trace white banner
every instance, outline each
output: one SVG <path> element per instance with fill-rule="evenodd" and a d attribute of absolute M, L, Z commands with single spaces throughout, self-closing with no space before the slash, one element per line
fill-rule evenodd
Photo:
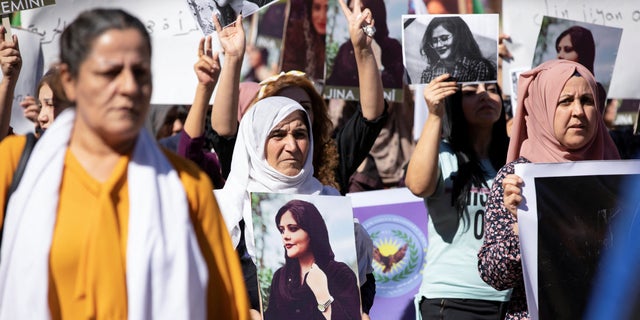
<path fill-rule="evenodd" d="M 543 16 L 548 16 L 608 26 L 624 28 L 612 78 L 608 96 L 612 98 L 627 99 L 640 99 L 640 90 L 637 90 L 637 85 L 640 81 L 640 73 L 637 64 L 635 54 L 640 48 L 640 5 L 639 1 L 617 0 L 604 1 L 598 0 L 583 0 L 579 1 L 565 0 L 549 0 L 541 1 L 519 0 L 509 0 L 502 3 L 503 32 L 511 36 L 512 42 L 506 44 L 514 58 L 511 62 L 503 61 L 503 79 L 509 79 L 510 68 L 531 67 L 537 39 Z M 506 93 L 510 93 L 510 86 L 502 86 Z M 594 39 L 597 44 L 598 39 Z"/>
<path fill-rule="evenodd" d="M 22 12 L 22 23 L 23 27 L 40 34 L 43 53 L 45 70 L 51 63 L 59 61 L 59 39 L 62 31 L 79 13 L 87 9 L 99 7 L 120 8 L 139 18 L 147 28 L 152 38 L 152 54 L 153 94 L 151 100 L 151 104 L 186 104 L 190 105 L 193 101 L 197 80 L 192 67 L 197 60 L 197 49 L 202 33 L 198 27 L 185 1 L 125 0 L 57 0 L 56 5 Z M 220 50 L 219 43 L 214 33 L 213 45 L 215 50 Z"/>

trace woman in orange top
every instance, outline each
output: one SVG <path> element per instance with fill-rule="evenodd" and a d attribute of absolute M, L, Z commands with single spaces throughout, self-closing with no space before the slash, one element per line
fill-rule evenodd
<path fill-rule="evenodd" d="M 6 212 L 0 262 L 0 319 L 141 319 L 156 318 L 179 319 L 248 319 L 248 303 L 239 264 L 213 194 L 211 181 L 193 164 L 160 150 L 151 136 L 142 127 L 149 109 L 152 88 L 150 36 L 140 21 L 122 10 L 96 9 L 82 13 L 62 34 L 60 74 L 65 94 L 76 106 L 62 112 L 36 145 L 19 186 L 4 207 L 8 189 L 25 142 L 25 137 L 9 137 L 0 146 L 0 204 Z"/>

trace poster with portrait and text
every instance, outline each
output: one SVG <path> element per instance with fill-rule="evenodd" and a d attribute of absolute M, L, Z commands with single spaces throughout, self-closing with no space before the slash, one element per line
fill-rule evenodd
<path fill-rule="evenodd" d="M 362 7 L 371 11 L 375 29 L 372 39 L 371 47 L 378 63 L 384 90 L 384 98 L 390 102 L 403 102 L 404 98 L 403 91 L 403 76 L 404 70 L 401 57 L 402 52 L 400 23 L 402 15 L 407 13 L 408 9 L 407 2 L 399 0 L 376 1 L 372 0 L 360 0 Z M 324 94 L 325 99 L 338 99 L 356 101 L 360 99 L 359 79 L 354 52 L 354 48 L 350 39 L 348 23 L 337 0 L 329 0 L 326 28 L 326 52 Z M 355 1 L 344 1 L 352 8 Z"/>
<path fill-rule="evenodd" d="M 533 58 L 532 68 L 546 61 L 561 58 L 581 63 L 591 71 L 600 85 L 608 92 L 615 65 L 623 29 L 621 28 L 595 24 L 547 16 L 543 16 Z"/>
<path fill-rule="evenodd" d="M 318 312 L 316 293 L 327 289 L 334 301 L 331 303 L 333 316 L 343 319 L 355 312 L 360 313 L 360 295 L 358 277 L 358 266 L 353 215 L 350 199 L 342 196 L 329 196 L 251 192 L 255 249 L 255 260 L 257 268 L 264 319 L 286 319 L 297 311 L 305 313 Z M 328 279 L 325 288 L 308 283 L 309 265 L 312 261 Z"/>
<path fill-rule="evenodd" d="M 448 73 L 453 80 L 464 83 L 497 82 L 497 68 L 498 28 L 499 18 L 497 14 L 459 14 L 457 15 L 402 15 L 403 31 L 403 61 L 407 74 L 407 83 L 412 84 L 427 84 L 440 75 Z"/>
<path fill-rule="evenodd" d="M 533 60 L 536 44 L 544 16 L 554 17 L 610 27 L 620 28 L 624 30 L 621 37 L 617 58 L 608 92 L 609 97 L 619 99 L 640 99 L 640 92 L 635 85 L 640 82 L 640 73 L 634 67 L 637 63 L 636 53 L 640 48 L 640 10 L 636 1 L 620 0 L 611 0 L 604 2 L 600 0 L 583 0 L 579 1 L 557 0 L 534 1 L 526 0 L 510 0 L 502 2 L 502 28 L 503 33 L 510 36 L 510 40 L 504 42 L 513 58 L 503 61 L 504 78 L 508 78 L 509 69 L 530 65 Z M 610 39 L 596 38 L 596 43 L 609 40 Z M 504 94 L 509 95 L 511 90 L 506 86 Z"/>
<path fill-rule="evenodd" d="M 629 180 L 640 177 L 640 160 L 581 161 L 560 163 L 515 164 L 515 173 L 523 179 L 522 195 L 524 199 L 518 208 L 518 223 L 523 271 L 528 308 L 532 319 L 582 319 L 587 305 L 599 266 L 601 252 L 618 244 L 622 235 L 612 233 L 609 226 L 624 215 L 621 202 L 626 198 L 625 187 Z"/>
<path fill-rule="evenodd" d="M 352 199 L 354 215 L 365 228 L 372 239 L 374 248 L 373 263 L 373 273 L 376 280 L 376 293 L 374 302 L 369 314 L 372 320 L 412 320 L 416 318 L 414 301 L 422 280 L 422 271 L 426 264 L 427 244 L 427 224 L 428 218 L 427 209 L 423 200 L 415 196 L 406 188 L 391 189 L 352 193 L 346 195 Z"/>

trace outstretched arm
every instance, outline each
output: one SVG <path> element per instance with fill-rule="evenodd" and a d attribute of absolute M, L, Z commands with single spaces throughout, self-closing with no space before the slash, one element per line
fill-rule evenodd
<path fill-rule="evenodd" d="M 354 8 L 352 12 L 343 0 L 338 1 L 348 22 L 350 38 L 354 48 L 354 53 L 358 70 L 359 85 L 360 91 L 360 100 L 363 116 L 368 120 L 373 120 L 379 117 L 384 111 L 384 100 L 381 76 L 372 48 L 372 44 L 373 38 L 366 35 L 363 30 L 362 26 L 369 25 L 374 26 L 375 21 L 373 20 L 371 11 L 367 8 L 361 9 L 361 0 L 354 0 Z"/>
<path fill-rule="evenodd" d="M 449 74 L 443 74 L 436 78 L 427 85 L 423 91 L 424 97 L 429 109 L 429 113 L 418 142 L 409 162 L 405 179 L 405 184 L 414 195 L 421 197 L 429 197 L 434 193 L 438 184 L 439 166 L 438 156 L 439 154 L 439 145 L 441 138 L 442 120 L 444 115 L 445 103 L 445 98 L 450 95 L 455 93 L 457 89 L 456 82 L 448 82 L 444 81 L 449 77 Z"/>
<path fill-rule="evenodd" d="M 22 65 L 22 61 L 19 49 L 19 45 L 17 36 L 13 35 L 12 39 L 5 39 L 6 31 L 5 27 L 0 27 L 0 67 L 3 75 L 3 79 L 0 83 L 0 142 L 8 133 L 11 116 L 11 110 L 14 97 L 14 92 Z"/>
<path fill-rule="evenodd" d="M 240 75 L 245 49 L 245 36 L 242 24 L 242 16 L 239 15 L 233 24 L 223 28 L 216 16 L 213 17 L 219 40 L 223 50 L 224 58 L 222 71 L 220 75 L 220 79 L 214 100 L 211 118 L 211 123 L 212 127 L 220 136 L 227 137 L 236 135 L 238 127 L 237 110 L 238 106 Z"/>

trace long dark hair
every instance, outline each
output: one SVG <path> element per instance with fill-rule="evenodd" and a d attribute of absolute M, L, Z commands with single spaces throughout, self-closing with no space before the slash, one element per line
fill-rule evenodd
<path fill-rule="evenodd" d="M 443 126 L 443 136 L 449 143 L 456 156 L 458 163 L 458 173 L 453 179 L 453 186 L 451 203 L 456 209 L 459 217 L 466 223 L 469 217 L 465 212 L 471 187 L 489 187 L 486 183 L 486 173 L 482 168 L 479 158 L 471 142 L 469 130 L 469 124 L 462 109 L 462 89 L 445 99 L 445 116 Z M 489 149 L 489 159 L 494 169 L 498 170 L 505 164 L 509 142 L 506 129 L 505 109 L 502 105 L 502 93 L 500 87 L 496 84 L 501 105 L 501 113 L 499 119 L 493 124 Z"/>
<path fill-rule="evenodd" d="M 291 212 L 293 218 L 301 229 L 308 233 L 310 240 L 310 247 L 311 251 L 314 256 L 316 264 L 322 268 L 326 266 L 330 261 L 334 260 L 335 256 L 330 245 L 327 227 L 318 209 L 312 203 L 301 200 L 291 200 L 284 205 L 277 213 L 275 219 L 276 225 L 279 225 L 282 215 L 287 212 Z M 291 259 L 285 254 L 286 265 L 295 265 L 300 266 L 296 259 Z"/>
<path fill-rule="evenodd" d="M 145 27 L 140 20 L 121 9 L 105 9 L 99 8 L 82 12 L 73 22 L 64 29 L 60 39 L 60 54 L 61 62 L 67 65 L 73 78 L 77 76 L 80 66 L 84 61 L 92 50 L 93 41 L 105 32 L 114 29 L 122 30 L 129 29 L 135 29 L 141 33 L 151 55 L 151 42 L 150 37 Z"/>
<path fill-rule="evenodd" d="M 315 262 L 321 270 L 325 271 L 330 262 L 334 260 L 334 254 L 330 246 L 327 228 L 325 223 L 317 208 L 311 203 L 300 200 L 291 200 L 282 207 L 276 215 L 275 219 L 276 225 L 279 225 L 282 215 L 287 212 L 291 212 L 293 218 L 301 229 L 307 232 L 310 238 L 309 246 L 315 258 Z M 295 259 L 289 258 L 285 251 L 285 264 L 282 270 L 283 274 L 278 283 L 272 283 L 272 289 L 277 288 L 277 295 L 279 298 L 275 303 L 285 305 L 292 301 L 303 299 L 305 290 L 301 283 L 299 262 Z"/>
<path fill-rule="evenodd" d="M 429 63 L 432 64 L 440 59 L 438 54 L 430 45 L 434 29 L 441 26 L 452 34 L 453 38 L 452 45 L 452 53 L 457 55 L 461 54 L 469 58 L 482 60 L 484 58 L 481 51 L 468 26 L 464 20 L 457 16 L 452 17 L 437 17 L 432 19 L 428 25 L 421 42 L 421 54 L 427 57 Z"/>
<path fill-rule="evenodd" d="M 572 38 L 570 40 L 574 49 L 578 55 L 578 62 L 588 69 L 594 75 L 595 46 L 595 42 L 592 34 L 590 30 L 579 26 L 572 26 L 560 34 L 556 39 L 555 47 L 557 52 L 561 39 L 568 35 Z"/>

